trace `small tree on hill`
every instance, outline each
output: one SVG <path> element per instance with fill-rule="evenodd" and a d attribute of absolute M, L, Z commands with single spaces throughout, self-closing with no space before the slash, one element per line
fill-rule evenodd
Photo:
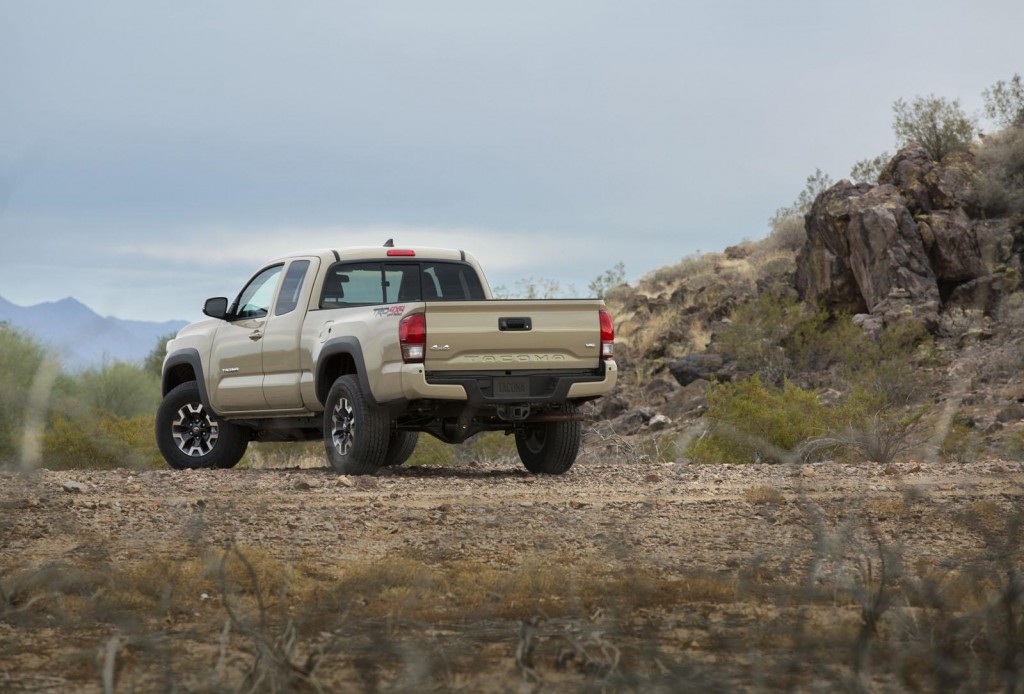
<path fill-rule="evenodd" d="M 814 173 L 807 177 L 805 187 L 791 205 L 778 209 L 773 217 L 769 221 L 771 231 L 769 235 L 770 245 L 774 248 L 797 250 L 802 246 L 806 237 L 803 216 L 808 213 L 815 199 L 834 184 L 832 178 L 818 167 Z"/>
<path fill-rule="evenodd" d="M 1024 126 L 1024 85 L 1019 74 L 1014 74 L 1008 83 L 1001 80 L 983 91 L 985 115 L 1001 127 Z"/>
<path fill-rule="evenodd" d="M 893 130 L 901 146 L 915 142 L 921 145 L 934 161 L 939 161 L 952 152 L 968 148 L 973 138 L 975 130 L 975 122 L 963 112 L 957 99 L 950 101 L 943 98 L 930 95 L 926 97 L 917 96 L 910 104 L 901 99 L 893 103 Z"/>
<path fill-rule="evenodd" d="M 162 372 L 162 365 L 167 352 L 167 343 L 176 336 L 176 333 L 172 332 L 158 338 L 155 346 L 145 358 L 143 364 L 143 371 L 148 372 L 160 379 Z"/>
<path fill-rule="evenodd" d="M 624 283 L 625 281 L 625 264 L 621 261 L 595 278 L 593 281 L 588 284 L 588 288 L 593 296 L 603 299 L 608 291 Z"/>
<path fill-rule="evenodd" d="M 855 163 L 851 169 L 850 174 L 851 179 L 856 183 L 860 183 L 864 182 L 873 184 L 877 184 L 880 175 L 882 171 L 891 158 L 891 155 L 886 151 L 873 158 L 861 160 Z"/>

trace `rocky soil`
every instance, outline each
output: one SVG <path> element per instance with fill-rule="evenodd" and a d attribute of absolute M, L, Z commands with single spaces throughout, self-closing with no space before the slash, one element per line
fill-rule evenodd
<path fill-rule="evenodd" d="M 579 464 L 564 477 L 532 477 L 509 460 L 454 468 L 403 467 L 374 478 L 338 477 L 326 469 L 195 471 L 108 471 L 0 473 L 0 689 L 7 691 L 103 691 L 104 682 L 120 691 L 302 688 L 520 690 L 677 690 L 681 687 L 816 690 L 855 681 L 881 690 L 938 686 L 927 634 L 907 629 L 906 618 L 919 604 L 909 587 L 970 577 L 969 600 L 945 606 L 962 621 L 999 593 L 1007 556 L 993 551 L 1024 511 L 1022 466 L 998 460 L 951 466 L 919 461 L 891 465 L 723 466 L 607 462 Z M 224 557 L 228 548 L 245 548 L 257 574 L 266 566 L 286 567 L 296 577 L 287 597 L 266 591 L 267 615 L 233 616 L 227 582 L 191 583 L 182 578 L 199 557 Z M 358 569 L 375 581 L 399 563 L 421 579 L 386 578 L 391 592 L 363 592 L 345 579 Z M 864 605 L 880 584 L 892 600 L 871 640 L 864 644 Z M 980 686 L 989 683 L 985 656 L 962 651 L 959 677 Z M 493 577 L 508 589 L 469 598 L 468 574 Z M 124 577 L 152 584 L 152 600 L 117 598 L 116 591 L 147 592 Z M 532 580 L 527 589 L 504 580 Z"/>

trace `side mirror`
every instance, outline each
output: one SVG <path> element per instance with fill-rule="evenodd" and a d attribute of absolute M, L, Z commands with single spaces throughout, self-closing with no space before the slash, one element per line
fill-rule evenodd
<path fill-rule="evenodd" d="M 227 314 L 228 300 L 226 297 L 216 297 L 207 299 L 204 304 L 203 313 L 211 318 L 224 319 Z"/>

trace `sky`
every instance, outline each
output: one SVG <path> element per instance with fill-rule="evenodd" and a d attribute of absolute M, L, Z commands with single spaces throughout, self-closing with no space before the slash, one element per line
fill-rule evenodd
<path fill-rule="evenodd" d="M 968 113 L 981 115 L 983 89 L 1024 71 L 1024 3 L 1014 0 L 747 1 L 594 0 L 283 2 L 1 0 L 0 5 L 0 296 L 23 306 L 73 296 L 103 315 L 146 320 L 197 319 L 206 296 L 234 295 L 263 261 L 300 249 L 384 243 L 464 248 L 479 257 L 493 287 L 529 278 L 558 280 L 564 292 L 586 296 L 588 282 L 621 261 L 630 281 L 687 256 L 766 236 L 773 212 L 793 202 L 818 167 L 839 181 L 856 161 L 894 150 L 891 103 L 928 94 L 957 99 Z"/>

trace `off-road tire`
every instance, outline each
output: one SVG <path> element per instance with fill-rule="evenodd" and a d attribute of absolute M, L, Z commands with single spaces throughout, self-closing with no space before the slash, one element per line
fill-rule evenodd
<path fill-rule="evenodd" d="M 418 442 L 419 432 L 396 431 L 391 434 L 389 442 L 387 454 L 382 465 L 383 467 L 400 466 L 410 458 L 414 451 Z"/>
<path fill-rule="evenodd" d="M 339 474 L 362 475 L 375 475 L 384 464 L 388 453 L 390 438 L 390 423 L 386 413 L 369 402 L 362 392 L 357 378 L 353 375 L 345 375 L 338 378 L 331 387 L 325 404 L 323 429 L 326 454 L 331 465 Z"/>
<path fill-rule="evenodd" d="M 159 450 L 169 465 L 174 469 L 233 468 L 242 458 L 248 445 L 248 432 L 239 426 L 212 418 L 202 403 L 198 384 L 194 381 L 188 381 L 175 387 L 166 395 L 158 408 L 155 423 L 155 437 Z"/>
<path fill-rule="evenodd" d="M 515 434 L 516 447 L 522 462 L 529 472 L 555 475 L 564 473 L 572 467 L 578 455 L 582 438 L 582 424 L 578 421 L 559 421 L 524 425 L 516 429 Z M 576 406 L 570 403 L 564 409 L 565 414 L 576 414 Z"/>

